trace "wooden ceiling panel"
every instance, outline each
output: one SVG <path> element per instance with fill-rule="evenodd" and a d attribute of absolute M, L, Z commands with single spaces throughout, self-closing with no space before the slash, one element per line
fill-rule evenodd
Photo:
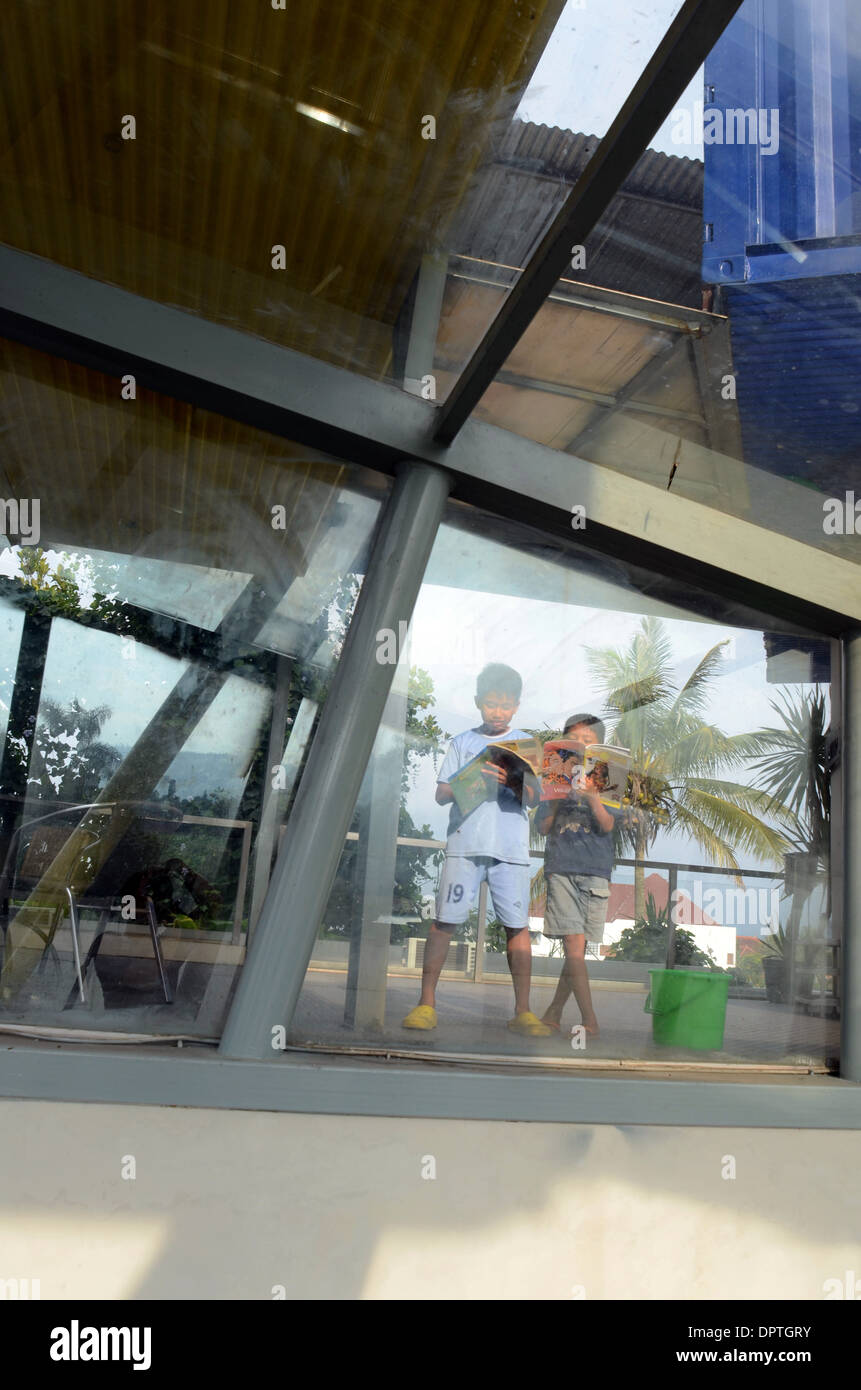
<path fill-rule="evenodd" d="M 508 121 L 562 8 L 562 0 L 487 5 L 486 0 L 326 0 L 285 6 L 190 0 L 66 0 L 60 5 L 34 0 L 3 7 L 0 30 L 7 75 L 0 110 L 0 240 L 143 295 L 255 332 L 363 371 L 382 374 L 390 359 L 392 326 L 424 252 L 437 246 L 500 122 Z M 437 121 L 436 140 L 422 139 L 422 117 Z M 272 266 L 272 246 L 284 246 L 284 270 Z M 135 139 L 123 139 L 124 118 L 135 120 Z"/>

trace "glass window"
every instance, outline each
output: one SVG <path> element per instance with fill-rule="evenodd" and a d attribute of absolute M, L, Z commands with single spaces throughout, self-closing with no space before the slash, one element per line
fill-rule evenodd
<path fill-rule="evenodd" d="M 481 399 L 477 417 L 588 461 L 803 542 L 853 565 L 861 563 L 861 502 L 857 501 L 857 418 L 861 380 L 856 323 L 861 247 L 861 160 L 857 113 L 861 65 L 861 23 L 855 10 L 831 0 L 768 0 L 742 7 L 581 248 L 572 246 L 571 263 Z M 483 188 L 446 285 L 436 356 L 444 396 L 475 348 L 476 334 L 499 309 L 530 256 L 530 229 L 543 230 L 547 200 L 558 210 L 598 146 L 579 120 L 579 97 L 558 94 L 555 125 L 524 124 L 507 152 L 510 175 L 496 167 L 482 170 Z M 503 254 L 504 227 L 521 233 L 516 255 Z"/>
<path fill-rule="evenodd" d="M 381 9 L 348 3 L 240 6 L 223 1 L 204 7 L 186 0 L 106 7 L 74 0 L 57 11 L 29 5 L 13 6 L 3 18 L 9 81 L 0 110 L 3 149 L 3 239 L 8 243 L 127 289 L 372 375 L 392 375 L 393 332 L 424 254 L 434 252 L 500 120 L 510 120 L 564 2 L 541 0 L 528 6 L 440 3 L 432 9 L 410 0 Z"/>
<path fill-rule="evenodd" d="M 7 658 L 0 691 L 5 739 L 0 767 L 2 962 L 0 1011 L 7 1024 L 217 1038 L 268 884 L 276 845 L 361 588 L 369 546 L 387 484 L 381 477 L 149 392 L 123 400 L 119 382 L 5 342 L 2 349 L 6 538 L 0 561 L 0 616 Z"/>
<path fill-rule="evenodd" d="M 451 504 L 433 551 L 293 1024 L 295 1044 L 535 1059 L 537 1064 L 696 1061 L 828 1069 L 837 1055 L 841 934 L 830 913 L 830 797 L 827 747 L 832 728 L 830 642 L 737 607 L 724 613 L 711 597 L 462 504 Z M 542 780 L 497 751 L 506 782 L 482 769 L 488 744 L 515 740 Z"/>
<path fill-rule="evenodd" d="M 561 188 L 550 169 L 557 130 L 549 132 L 547 154 L 522 150 L 525 120 L 602 136 L 674 16 L 681 0 L 603 0 L 600 7 L 554 0 L 489 5 L 483 0 L 400 0 L 383 8 L 337 0 L 321 4 L 201 5 L 185 0 L 104 6 L 73 0 L 60 8 L 13 5 L 4 16 L 4 51 L 10 56 L 5 100 L 1 100 L 3 241 L 137 293 L 418 392 L 429 393 L 434 334 L 449 256 L 481 256 L 472 233 L 486 210 L 488 176 L 504 178 L 506 207 L 527 169 L 548 166 L 540 204 L 493 221 L 508 229 L 494 241 L 492 260 L 519 266 L 556 211 Z M 604 41 L 609 24 L 617 37 L 612 47 Z M 476 336 L 495 311 L 489 304 Z"/>

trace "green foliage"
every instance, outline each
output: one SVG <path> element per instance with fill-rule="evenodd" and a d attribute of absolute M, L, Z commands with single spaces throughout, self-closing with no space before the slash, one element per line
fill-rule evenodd
<path fill-rule="evenodd" d="M 179 799 L 169 791 L 163 799 L 171 805 L 179 808 L 185 815 L 218 818 L 229 818 L 231 806 L 230 798 L 225 790 L 221 787 L 189 797 Z"/>
<path fill-rule="evenodd" d="M 765 957 L 774 957 L 787 960 L 791 952 L 791 946 L 783 926 L 778 926 L 777 931 L 763 938 L 761 955 Z"/>
<path fill-rule="evenodd" d="M 412 666 L 409 673 L 406 726 L 406 754 L 402 776 L 402 802 L 405 797 L 423 759 L 430 756 L 435 760 L 442 755 L 450 735 L 443 731 L 432 711 L 435 701 L 434 687 L 431 676 L 422 668 Z"/>
<path fill-rule="evenodd" d="M 765 975 L 762 955 L 754 953 L 747 953 L 739 959 L 738 964 L 728 972 L 735 983 L 751 987 L 760 988 L 765 988 Z"/>
<path fill-rule="evenodd" d="M 488 918 L 486 923 L 485 940 L 485 949 L 490 952 L 505 954 L 507 947 L 507 938 L 505 928 L 494 918 Z M 478 909 L 472 909 L 462 927 L 458 929 L 457 936 L 467 942 L 477 942 L 478 936 Z"/>
<path fill-rule="evenodd" d="M 21 574 L 20 583 L 30 590 L 28 608 L 51 617 L 65 617 L 87 625 L 96 620 L 110 624 L 121 635 L 132 635 L 133 624 L 121 603 L 98 592 L 93 593 L 91 602 L 85 607 L 81 604 L 80 585 L 83 571 L 87 568 L 84 558 L 76 560 L 64 554 L 52 572 L 48 558 L 41 548 L 21 547 L 17 554 Z"/>
<path fill-rule="evenodd" d="M 657 909 L 653 896 L 649 894 L 646 901 L 646 910 L 644 916 L 636 921 L 634 926 L 624 930 L 619 941 L 608 954 L 608 959 L 665 964 L 667 958 L 670 924 L 668 908 Z M 693 934 L 685 929 L 676 928 L 674 935 L 674 965 L 679 966 L 704 966 L 715 968 L 714 958 L 697 947 Z"/>
<path fill-rule="evenodd" d="M 109 778 L 121 761 L 121 753 L 98 740 L 102 727 L 111 714 L 109 707 L 104 705 L 88 709 L 75 697 L 66 707 L 50 700 L 43 700 L 34 739 L 28 782 L 36 788 L 33 794 L 40 800 L 57 799 L 73 803 L 94 801 Z"/>
<path fill-rule="evenodd" d="M 830 777 L 827 753 L 828 730 L 825 697 L 821 691 L 794 698 L 784 692 L 771 705 L 781 724 L 763 729 L 756 736 L 761 757 L 753 765 L 777 805 L 787 805 L 795 819 L 793 843 L 796 850 L 812 852 L 823 858 L 829 849 L 831 806 Z"/>

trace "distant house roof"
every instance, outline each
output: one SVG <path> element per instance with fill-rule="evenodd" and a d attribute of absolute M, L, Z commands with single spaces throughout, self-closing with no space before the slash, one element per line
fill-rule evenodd
<path fill-rule="evenodd" d="M 618 919 L 635 920 L 635 885 L 611 882 L 607 918 L 608 922 Z M 687 894 L 680 890 L 677 897 L 676 926 L 713 926 L 720 925 L 693 902 Z M 645 876 L 645 889 L 646 897 L 652 896 L 658 909 L 667 907 L 669 892 L 668 880 L 655 873 Z M 535 918 L 545 916 L 546 895 L 543 893 L 530 904 L 530 915 Z"/>
<path fill-rule="evenodd" d="M 762 956 L 765 951 L 765 944 L 762 938 L 753 936 L 747 936 L 737 935 L 736 940 L 736 947 L 738 960 L 747 955 Z"/>
<path fill-rule="evenodd" d="M 566 279 L 582 279 L 589 284 L 699 309 L 702 302 L 703 162 L 646 150 L 586 242 L 586 267 L 581 271 L 566 271 Z M 522 267 L 600 143 L 598 137 L 515 120 L 475 174 L 471 190 L 447 240 L 458 255 Z"/>
<path fill-rule="evenodd" d="M 635 919 L 635 888 L 633 884 L 610 883 L 610 898 L 607 921 L 611 921 L 617 918 Z M 699 925 L 713 926 L 719 924 L 694 903 L 686 893 L 679 891 L 677 895 L 676 924 L 684 926 Z M 645 876 L 645 892 L 647 900 L 651 894 L 658 909 L 667 907 L 669 899 L 669 885 L 667 879 L 656 873 Z"/>

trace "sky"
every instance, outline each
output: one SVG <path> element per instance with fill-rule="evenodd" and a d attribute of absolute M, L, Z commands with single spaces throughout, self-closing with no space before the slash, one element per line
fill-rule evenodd
<path fill-rule="evenodd" d="M 474 701 L 475 675 L 487 661 L 502 661 L 520 671 L 525 685 L 516 724 L 527 729 L 559 728 L 574 711 L 606 713 L 587 658 L 587 647 L 626 648 L 641 621 L 640 613 L 659 606 L 603 578 L 570 570 L 539 555 L 518 553 L 487 535 L 463 536 L 444 526 L 436 544 L 411 624 L 407 661 L 428 671 L 434 683 L 436 718 L 448 736 L 480 723 Z M 672 646 L 675 684 L 681 684 L 712 646 L 724 641 L 722 672 L 713 683 L 705 718 L 731 735 L 779 723 L 771 704 L 784 691 L 813 690 L 812 686 L 786 687 L 767 683 L 762 632 L 694 618 L 680 605 L 675 611 L 664 604 L 661 612 Z M 408 808 L 417 825 L 429 824 L 436 839 L 445 839 L 449 811 L 435 804 L 436 769 L 431 758 L 424 758 L 409 793 Z M 703 853 L 679 833 L 660 831 L 651 857 L 693 864 L 703 862 Z M 431 581 L 456 570 L 466 587 Z M 706 886 L 733 887 L 734 879 L 706 876 Z M 776 866 L 747 858 L 748 868 L 768 869 Z M 745 886 L 773 887 L 772 881 L 748 879 Z M 679 879 L 680 889 L 690 891 L 694 875 Z M 753 933 L 769 924 L 756 918 L 748 923 Z M 755 782 L 753 773 L 737 773 L 740 782 Z M 623 868 L 615 876 L 622 882 L 631 877 Z"/>
<path fill-rule="evenodd" d="M 681 5 L 681 0 L 568 0 L 517 111 L 518 119 L 603 137 Z M 680 133 L 681 123 L 669 117 L 649 146 L 664 153 L 702 159 L 703 145 L 675 142 L 673 132 Z M 701 68 L 675 107 L 689 110 L 703 95 L 703 76 Z"/>
<path fill-rule="evenodd" d="M 559 728 L 570 713 L 586 710 L 603 715 L 603 703 L 587 662 L 586 647 L 626 647 L 640 623 L 640 615 L 530 598 L 466 592 L 460 589 L 425 585 L 421 592 L 411 628 L 410 662 L 427 670 L 435 683 L 436 718 L 451 736 L 480 722 L 473 700 L 475 676 L 485 662 L 500 659 L 520 671 L 525 680 L 517 724 L 532 729 Z M 726 638 L 725 674 L 715 682 L 707 717 L 732 735 L 775 722 L 770 704 L 780 688 L 766 683 L 762 634 L 725 625 L 666 619 L 678 674 L 683 679 L 712 646 Z M 411 815 L 431 824 L 438 838 L 443 838 L 448 812 L 433 803 L 435 776 L 428 758 L 410 802 Z"/>

